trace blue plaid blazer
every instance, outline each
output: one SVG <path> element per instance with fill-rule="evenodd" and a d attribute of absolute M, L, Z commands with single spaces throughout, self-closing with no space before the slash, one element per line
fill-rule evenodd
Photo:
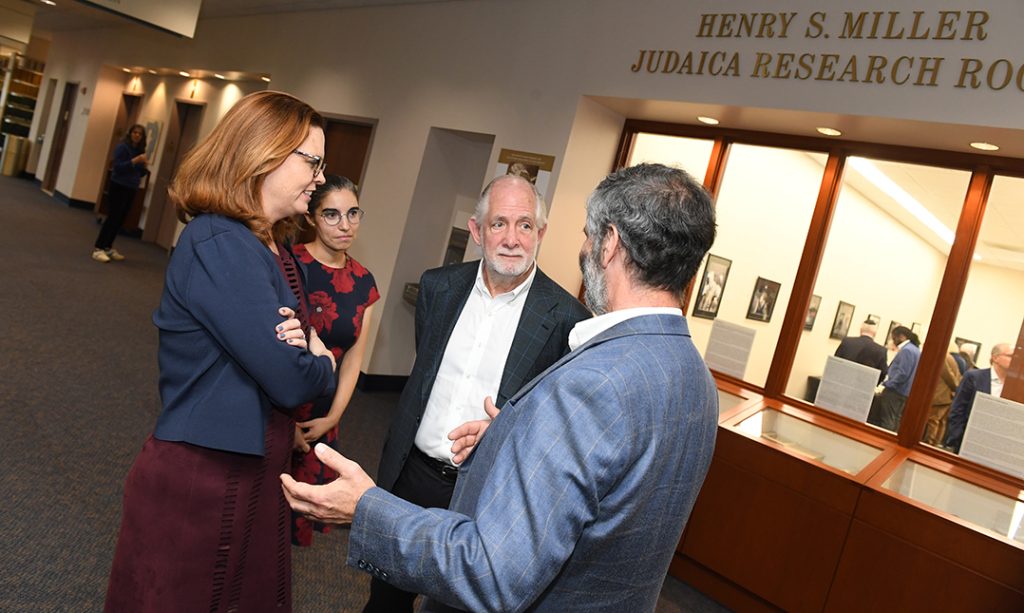
<path fill-rule="evenodd" d="M 475 451 L 462 468 L 450 510 L 423 509 L 373 487 L 359 502 L 351 529 L 348 562 L 403 589 L 428 595 L 423 611 L 586 611 L 590 612 L 653 611 L 671 559 L 711 460 L 717 425 L 717 393 L 712 378 L 692 342 L 683 316 L 645 315 L 620 322 L 567 355 L 530 383 L 506 404 Z"/>

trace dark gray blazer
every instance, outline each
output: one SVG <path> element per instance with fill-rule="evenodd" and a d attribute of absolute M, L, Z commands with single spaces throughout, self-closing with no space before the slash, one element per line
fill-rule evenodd
<path fill-rule="evenodd" d="M 880 370 L 879 382 L 884 380 L 888 371 L 887 354 L 885 347 L 877 343 L 869 337 L 861 336 L 844 338 L 835 352 L 835 356 Z"/>
<path fill-rule="evenodd" d="M 475 283 L 479 261 L 465 263 L 428 270 L 421 276 L 415 323 L 416 359 L 399 401 L 399 409 L 385 442 L 377 478 L 378 487 L 391 490 L 409 455 L 447 345 L 456 323 Z M 590 312 L 575 298 L 549 278 L 539 268 L 528 294 L 505 366 L 495 403 L 499 408 L 524 385 L 569 351 L 568 334 L 576 323 L 591 316 Z"/>

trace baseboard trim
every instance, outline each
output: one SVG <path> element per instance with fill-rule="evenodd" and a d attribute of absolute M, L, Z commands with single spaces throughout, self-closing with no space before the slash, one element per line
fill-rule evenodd
<path fill-rule="evenodd" d="M 63 203 L 72 208 L 91 211 L 95 208 L 95 204 L 87 201 L 71 198 L 59 191 L 54 190 L 53 197 Z"/>
<path fill-rule="evenodd" d="M 369 392 L 399 392 L 403 389 L 408 378 L 407 376 L 380 375 L 365 374 L 361 372 L 357 382 L 357 386 L 360 391 Z"/>

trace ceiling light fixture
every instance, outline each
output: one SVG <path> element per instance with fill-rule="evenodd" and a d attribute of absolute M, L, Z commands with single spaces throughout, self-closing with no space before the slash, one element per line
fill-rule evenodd
<path fill-rule="evenodd" d="M 44 4 L 45 4 L 49 6 L 56 6 L 56 2 L 52 0 L 39 0 Z"/>
<path fill-rule="evenodd" d="M 226 77 L 223 75 L 216 73 L 214 73 L 214 77 L 218 79 L 224 80 Z"/>
<path fill-rule="evenodd" d="M 858 172 L 895 201 L 918 220 L 931 230 L 948 245 L 952 245 L 954 237 L 954 232 L 948 228 L 933 214 L 912 196 L 888 177 L 870 161 L 864 158 L 856 157 L 849 157 L 847 161 Z"/>
<path fill-rule="evenodd" d="M 190 75 L 188 72 L 184 71 L 179 71 L 179 73 L 178 74 L 183 77 L 190 77 Z"/>
<path fill-rule="evenodd" d="M 157 71 L 153 69 L 148 69 L 147 72 L 152 75 L 156 75 L 157 73 Z"/>
<path fill-rule="evenodd" d="M 841 131 L 833 128 L 827 127 L 817 127 L 816 130 L 820 134 L 831 137 L 837 137 L 842 135 Z"/>
<path fill-rule="evenodd" d="M 130 73 L 131 71 L 130 69 L 126 67 L 122 67 L 122 69 L 121 70 L 126 73 Z"/>
<path fill-rule="evenodd" d="M 717 125 L 721 122 L 715 118 L 708 116 L 697 116 L 697 120 L 702 123 L 709 125 Z"/>
<path fill-rule="evenodd" d="M 270 77 L 266 76 L 261 76 L 261 80 L 268 83 L 271 81 Z"/>
<path fill-rule="evenodd" d="M 970 145 L 973 148 L 985 151 L 996 151 L 1001 148 L 997 145 L 986 142 L 979 142 L 971 142 Z"/>

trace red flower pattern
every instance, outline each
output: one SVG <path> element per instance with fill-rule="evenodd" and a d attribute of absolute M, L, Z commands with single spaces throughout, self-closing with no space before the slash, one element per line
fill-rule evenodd
<path fill-rule="evenodd" d="M 325 332 L 329 333 L 335 320 L 339 317 L 336 304 L 326 292 L 322 291 L 316 291 L 308 294 L 308 299 L 310 310 L 310 323 L 317 331 L 321 335 Z"/>

